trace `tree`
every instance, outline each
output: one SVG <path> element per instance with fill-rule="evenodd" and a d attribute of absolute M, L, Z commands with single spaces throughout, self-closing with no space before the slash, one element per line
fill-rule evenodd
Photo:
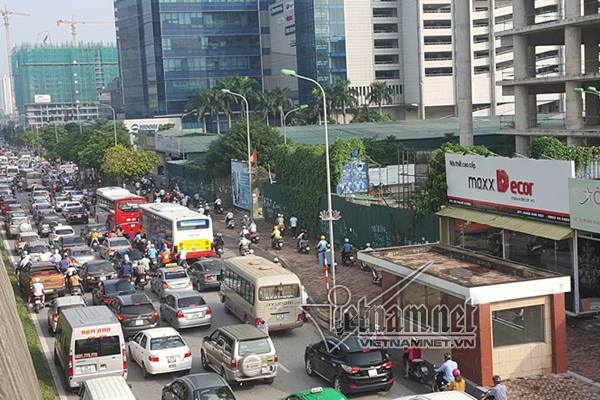
<path fill-rule="evenodd" d="M 351 122 L 354 123 L 377 122 L 388 122 L 394 120 L 389 113 L 380 114 L 374 109 L 366 105 L 362 105 L 361 107 L 353 109 L 352 112 L 353 118 Z"/>
<path fill-rule="evenodd" d="M 343 123 L 346 124 L 347 122 L 347 109 L 355 106 L 358 102 L 357 97 L 358 93 L 355 89 L 350 87 L 350 81 L 345 79 L 335 78 L 332 86 L 333 98 L 333 103 L 336 109 L 340 110 L 342 114 L 343 118 Z"/>
<path fill-rule="evenodd" d="M 133 183 L 140 180 L 144 176 L 150 175 L 159 164 L 160 160 L 157 154 L 153 152 L 135 150 L 122 145 L 118 145 L 107 150 L 103 160 L 101 168 L 104 173 L 111 176 L 120 182 Z"/>
<path fill-rule="evenodd" d="M 92 132 L 91 136 L 85 145 L 77 154 L 77 161 L 78 165 L 96 170 L 100 170 L 105 155 L 108 150 L 114 146 L 114 132 L 100 129 L 97 129 Z M 117 131 L 117 144 L 128 147 L 129 143 L 129 138 L 127 133 L 122 131 Z"/>
<path fill-rule="evenodd" d="M 278 112 L 281 119 L 282 117 L 281 113 L 282 113 L 290 109 L 293 104 L 291 97 L 291 93 L 289 88 L 285 87 L 277 87 L 271 91 L 272 101 L 274 108 L 273 112 L 276 116 Z M 280 124 L 283 125 L 283 121 L 280 121 Z"/>
<path fill-rule="evenodd" d="M 209 91 L 205 90 L 201 91 L 197 90 L 188 100 L 187 107 L 188 110 L 196 110 L 197 114 L 198 122 L 203 122 L 204 133 L 208 133 L 206 119 L 206 114 L 209 114 L 211 110 L 211 106 L 210 103 L 211 99 Z"/>
<path fill-rule="evenodd" d="M 322 91 L 316 86 L 311 92 L 312 96 L 316 101 L 314 106 L 318 112 L 318 118 L 319 126 L 322 122 L 323 104 L 322 95 Z M 326 97 L 326 103 L 327 111 L 330 111 L 329 116 L 333 110 L 334 100 L 334 95 L 332 86 L 328 84 L 324 84 L 323 87 Z"/>
<path fill-rule="evenodd" d="M 380 116 L 383 115 L 382 104 L 392 102 L 392 97 L 394 93 L 393 89 L 387 85 L 385 81 L 379 81 L 371 83 L 370 88 L 370 92 L 367 96 L 367 100 L 369 101 L 369 104 L 376 103 L 378 106 Z"/>
<path fill-rule="evenodd" d="M 28 130 L 30 131 L 25 131 L 22 135 L 22 139 L 25 145 L 32 148 L 33 149 L 39 149 L 42 143 L 42 139 L 39 132 Z"/>
<path fill-rule="evenodd" d="M 265 120 L 265 122 L 269 127 L 269 115 L 276 110 L 275 102 L 272 92 L 267 91 L 260 93 L 256 96 L 257 98 L 255 109 L 257 113 L 261 119 Z"/>

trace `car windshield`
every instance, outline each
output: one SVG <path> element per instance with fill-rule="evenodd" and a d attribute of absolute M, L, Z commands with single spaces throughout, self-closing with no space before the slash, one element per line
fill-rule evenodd
<path fill-rule="evenodd" d="M 127 246 L 129 246 L 129 242 L 127 239 L 123 238 L 117 238 L 109 240 L 109 243 L 110 247 Z"/>
<path fill-rule="evenodd" d="M 23 223 L 27 222 L 27 218 L 25 217 L 15 217 L 14 219 L 13 217 L 12 224 L 15 225 L 19 225 Z"/>
<path fill-rule="evenodd" d="M 50 204 L 46 203 L 38 203 L 37 202 L 36 207 L 38 210 L 46 209 L 50 209 L 52 206 Z"/>
<path fill-rule="evenodd" d="M 74 257 L 80 257 L 93 256 L 94 254 L 93 250 L 91 249 L 73 249 L 75 250 L 71 250 L 71 256 Z"/>
<path fill-rule="evenodd" d="M 83 207 L 77 206 L 67 207 L 68 212 L 73 213 L 83 213 L 84 211 Z"/>
<path fill-rule="evenodd" d="M 167 336 L 169 337 L 164 337 L 151 339 L 150 348 L 152 350 L 160 350 L 171 349 L 186 346 L 180 336 Z"/>
<path fill-rule="evenodd" d="M 209 261 L 211 262 L 206 262 L 198 263 L 195 267 L 195 269 L 202 271 L 212 272 L 215 273 L 219 273 L 221 270 L 221 262 L 217 261 Z"/>
<path fill-rule="evenodd" d="M 152 304 L 137 304 L 135 305 L 129 305 L 121 307 L 121 313 L 127 315 L 139 315 L 148 314 L 154 312 L 154 308 L 153 308 Z"/>
<path fill-rule="evenodd" d="M 193 400 L 235 400 L 234 396 L 230 389 L 226 386 L 219 387 L 214 387 L 198 389 L 193 392 Z"/>
<path fill-rule="evenodd" d="M 370 351 L 366 351 L 347 353 L 347 361 L 349 365 L 358 366 L 369 366 L 381 364 L 384 362 L 383 355 L 381 350 L 374 350 Z"/>
<path fill-rule="evenodd" d="M 97 264 L 88 264 L 88 272 L 91 273 L 105 273 L 114 272 L 114 269 L 110 263 L 101 263 Z"/>
<path fill-rule="evenodd" d="M 125 292 L 134 290 L 133 286 L 129 281 L 125 280 L 119 280 L 119 281 L 113 284 L 105 285 L 105 292 L 111 294 L 109 293 Z"/>
<path fill-rule="evenodd" d="M 171 272 L 165 272 L 165 280 L 180 279 L 188 278 L 187 277 L 187 275 L 185 271 L 175 271 Z"/>
<path fill-rule="evenodd" d="M 121 203 L 120 202 L 118 206 L 120 211 L 126 212 L 130 212 L 138 210 L 140 204 L 143 204 L 143 202 L 133 202 L 129 201 L 131 202 L 125 202 Z"/>
<path fill-rule="evenodd" d="M 241 357 L 252 354 L 263 354 L 271 352 L 271 347 L 267 338 L 260 338 L 260 339 L 248 340 L 239 342 L 239 356 Z"/>
<path fill-rule="evenodd" d="M 192 296 L 190 297 L 180 298 L 178 302 L 178 307 L 181 308 L 186 308 L 190 307 L 201 306 L 206 304 L 204 300 L 201 296 Z"/>
<path fill-rule="evenodd" d="M 58 235 L 70 235 L 74 233 L 75 232 L 71 229 L 58 229 L 54 232 Z"/>
<path fill-rule="evenodd" d="M 38 246 L 33 246 L 29 247 L 28 252 L 32 254 L 37 253 L 51 252 L 50 247 L 44 245 L 40 245 Z"/>

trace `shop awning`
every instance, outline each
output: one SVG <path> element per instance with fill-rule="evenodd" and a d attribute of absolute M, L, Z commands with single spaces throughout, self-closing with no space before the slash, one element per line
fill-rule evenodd
<path fill-rule="evenodd" d="M 439 216 L 461 219 L 467 221 L 488 225 L 493 227 L 527 234 L 553 240 L 562 240 L 572 237 L 572 229 L 567 226 L 530 220 L 523 218 L 506 216 L 458 207 L 447 207 L 436 213 Z"/>

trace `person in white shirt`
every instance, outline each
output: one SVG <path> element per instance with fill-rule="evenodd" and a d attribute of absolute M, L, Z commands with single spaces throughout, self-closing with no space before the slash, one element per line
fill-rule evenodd
<path fill-rule="evenodd" d="M 298 223 L 298 219 L 296 216 L 292 215 L 290 218 L 290 226 L 291 232 L 293 237 L 296 237 L 296 232 Z"/>
<path fill-rule="evenodd" d="M 58 265 L 62 258 L 60 254 L 58 249 L 55 249 L 54 254 L 50 257 L 50 261 L 55 264 Z"/>
<path fill-rule="evenodd" d="M 256 234 L 257 232 L 257 227 L 255 222 L 253 221 L 252 221 L 249 226 L 248 229 L 251 235 L 252 234 Z"/>
<path fill-rule="evenodd" d="M 41 297 L 42 304 L 43 303 L 45 303 L 44 285 L 41 283 L 40 278 L 35 278 L 34 282 L 32 285 L 31 295 L 29 301 L 30 305 L 35 297 Z"/>
<path fill-rule="evenodd" d="M 186 251 L 185 246 L 182 245 L 178 255 L 179 265 L 184 265 L 185 261 L 186 263 L 187 255 L 187 249 Z"/>

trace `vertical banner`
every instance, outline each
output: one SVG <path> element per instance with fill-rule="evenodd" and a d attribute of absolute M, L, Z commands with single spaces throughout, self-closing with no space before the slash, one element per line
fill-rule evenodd
<path fill-rule="evenodd" d="M 246 210 L 250 210 L 251 200 L 250 180 L 249 176 L 248 165 L 246 161 L 231 160 L 231 178 L 233 202 L 234 206 Z"/>

